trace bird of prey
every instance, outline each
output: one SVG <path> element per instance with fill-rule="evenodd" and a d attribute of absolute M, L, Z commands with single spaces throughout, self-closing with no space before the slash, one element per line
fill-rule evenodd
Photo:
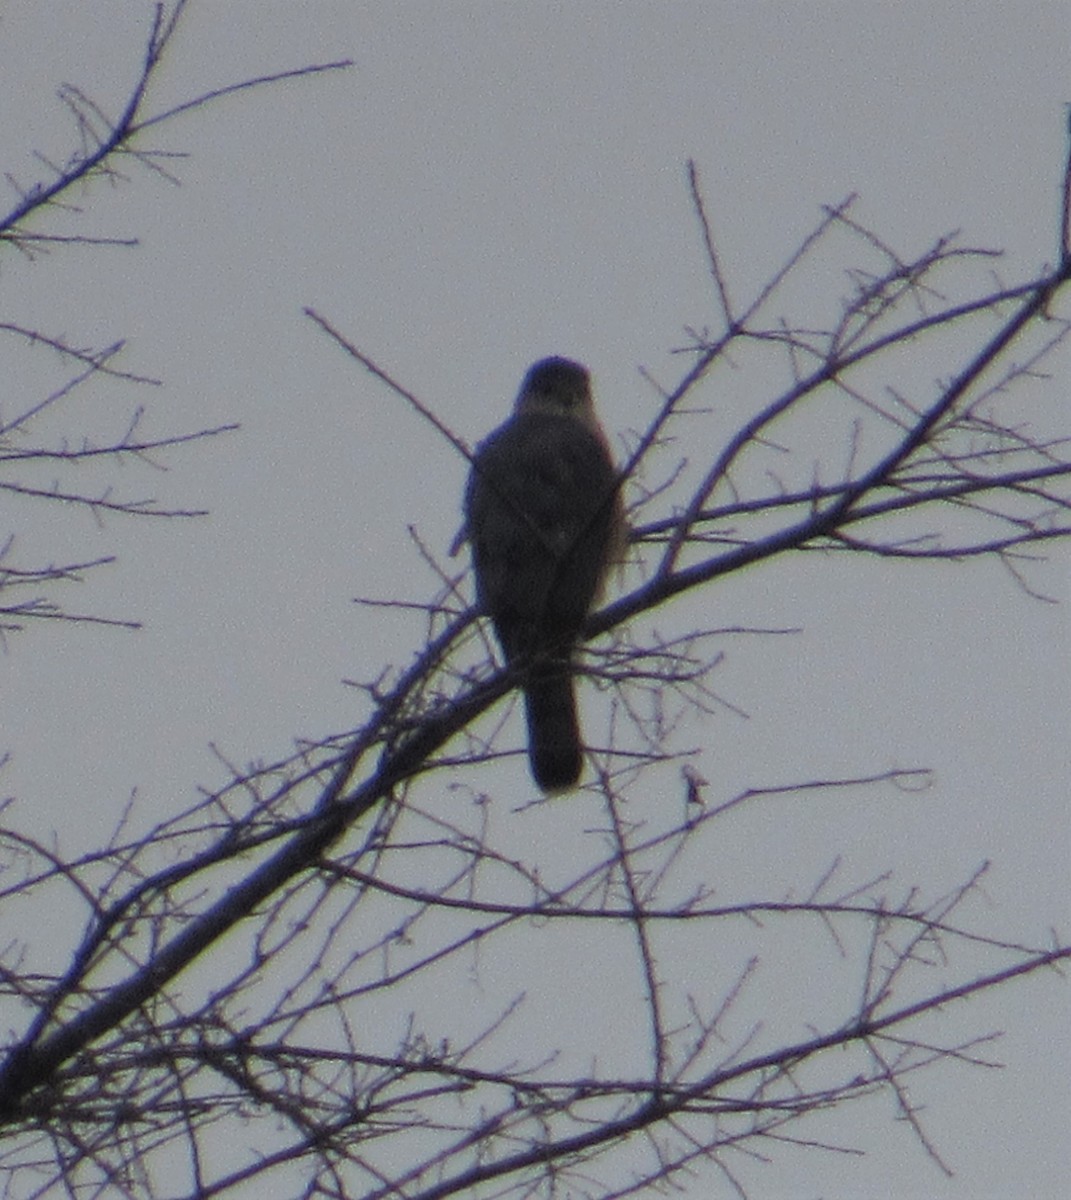
<path fill-rule="evenodd" d="M 481 610 L 490 617 L 508 665 L 516 670 L 524 694 L 531 773 L 543 792 L 554 793 L 574 786 L 582 773 L 581 745 L 572 672 L 575 648 L 585 619 L 597 599 L 611 564 L 620 559 L 626 533 L 617 479 L 608 444 L 595 416 L 588 371 L 582 365 L 559 356 L 537 361 L 526 373 L 511 417 L 477 446 L 465 496 L 465 513 Z"/>

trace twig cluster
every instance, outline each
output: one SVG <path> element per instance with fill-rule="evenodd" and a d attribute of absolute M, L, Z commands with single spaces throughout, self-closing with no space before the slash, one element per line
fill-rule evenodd
<path fill-rule="evenodd" d="M 99 349 L 72 344 L 69 339 L 13 321 L 1 321 L 0 340 L 10 355 L 50 353 L 59 369 L 59 382 L 43 395 L 27 399 L 8 391 L 0 401 L 0 492 L 10 501 L 13 497 L 70 511 L 85 510 L 98 522 L 114 516 L 186 518 L 204 515 L 201 509 L 168 507 L 153 497 L 118 494 L 109 481 L 89 486 L 83 479 L 92 467 L 135 462 L 157 469 L 164 452 L 236 430 L 232 423 L 172 435 L 148 436 L 142 432 L 144 406 L 138 404 L 117 433 L 73 435 L 76 419 L 72 399 L 92 381 L 106 380 L 143 387 L 158 387 L 160 380 L 120 368 L 123 340 Z M 233 92 L 348 66 L 348 62 L 327 63 L 242 81 L 155 113 L 147 112 L 151 86 L 187 6 L 186 0 L 168 6 L 157 4 L 139 75 L 119 116 L 113 119 L 80 87 L 64 83 L 57 94 L 74 124 L 74 146 L 65 161 L 57 163 L 37 152 L 36 159 L 46 174 L 28 184 L 6 174 L 17 201 L 0 220 L 0 256 L 11 247 L 33 261 L 54 248 L 73 244 L 133 248 L 138 239 L 61 233 L 47 223 L 83 214 L 73 196 L 103 182 L 126 184 L 131 168 L 147 169 L 160 178 L 176 182 L 172 162 L 183 155 L 145 145 L 147 132 Z M 24 561 L 19 538 L 13 529 L 0 544 L 0 639 L 33 621 L 58 620 L 138 628 L 139 621 L 73 612 L 55 599 L 57 586 L 83 581 L 88 573 L 115 561 L 112 555 L 79 562 Z M 59 419 L 66 427 L 62 437 L 46 432 Z"/>

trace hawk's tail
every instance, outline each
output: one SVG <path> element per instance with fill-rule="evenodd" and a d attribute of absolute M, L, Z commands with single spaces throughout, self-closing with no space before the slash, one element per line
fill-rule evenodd
<path fill-rule="evenodd" d="M 525 684 L 524 692 L 529 742 L 529 761 L 533 777 L 543 792 L 552 793 L 570 788 L 576 784 L 581 774 L 582 764 L 580 737 L 573 678 L 565 664 L 540 664 L 533 668 Z"/>

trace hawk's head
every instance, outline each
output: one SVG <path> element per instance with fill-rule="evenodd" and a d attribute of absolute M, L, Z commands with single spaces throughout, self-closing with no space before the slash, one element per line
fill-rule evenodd
<path fill-rule="evenodd" d="M 564 413 L 590 420 L 593 416 L 590 375 L 581 364 L 563 357 L 553 356 L 538 361 L 527 371 L 516 404 L 518 411 L 539 411 Z"/>

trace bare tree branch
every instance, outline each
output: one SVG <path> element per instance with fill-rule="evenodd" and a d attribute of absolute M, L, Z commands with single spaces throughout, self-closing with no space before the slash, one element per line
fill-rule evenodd
<path fill-rule="evenodd" d="M 201 441 L 238 428 L 232 423 L 175 434 L 145 437 L 138 430 L 145 410 L 139 405 L 122 434 L 109 438 L 85 436 L 48 443 L 35 434 L 36 419 L 65 405 L 80 386 L 98 377 L 145 386 L 159 386 L 159 380 L 114 365 L 125 344 L 121 340 L 101 350 L 72 346 L 66 338 L 30 329 L 16 321 L 3 321 L 0 329 L 31 351 L 47 348 L 69 363 L 74 373 L 42 397 L 26 399 L 5 394 L 0 405 L 0 490 L 10 496 L 88 510 L 98 521 L 107 516 L 199 517 L 205 514 L 204 508 L 164 506 L 153 499 L 118 496 L 109 485 L 89 489 L 51 477 L 43 482 L 28 477 L 24 472 L 47 463 L 59 468 L 69 477 L 71 469 L 96 459 L 132 460 L 154 467 L 153 453 Z M 30 221 L 45 219 L 54 211 L 78 211 L 68 199 L 74 187 L 104 179 L 119 180 L 117 163 L 122 156 L 172 180 L 174 176 L 162 165 L 175 155 L 141 146 L 146 129 L 161 127 L 179 115 L 201 109 L 220 98 L 264 85 L 332 72 L 350 66 L 349 60 L 319 64 L 253 78 L 213 90 L 153 115 L 144 114 L 153 83 L 187 6 L 184 0 L 169 5 L 157 4 L 137 79 L 115 121 L 80 87 L 64 83 L 58 96 L 75 123 L 76 146 L 62 165 L 37 155 L 48 175 L 25 187 L 7 175 L 19 201 L 0 220 L 0 245 L 9 244 L 32 258 L 42 248 L 64 244 L 137 246 L 137 239 L 58 234 L 29 228 Z M 30 620 L 65 620 L 138 629 L 139 622 L 69 612 L 54 599 L 50 588 L 28 599 L 7 602 L 2 598 L 5 587 L 81 582 L 89 564 L 68 564 L 60 569 L 50 564 L 0 567 L 0 634 L 22 630 Z M 6 542 L 5 558 L 11 558 L 15 537 Z"/>
<path fill-rule="evenodd" d="M 712 277 L 718 334 L 694 334 L 677 383 L 655 385 L 648 424 L 631 434 L 621 475 L 630 503 L 633 557 L 624 594 L 591 618 L 581 664 L 608 714 L 603 744 L 592 748 L 589 807 L 488 803 L 489 764 L 518 753 L 506 715 L 518 678 L 496 666 L 464 580 L 415 532 L 410 540 L 431 581 L 429 598 L 368 600 L 419 620 L 412 659 L 353 686 L 366 711 L 359 724 L 257 765 L 221 764 L 228 781 L 142 831 L 133 800 L 104 847 L 75 858 L 12 827 L 0 831 L 4 919 L 30 918 L 0 953 L 0 1000 L 13 1033 L 0 1064 L 0 1168 L 26 1190 L 201 1198 L 247 1190 L 372 1199 L 583 1194 L 604 1199 L 675 1186 L 703 1165 L 744 1197 L 754 1160 L 790 1149 L 858 1155 L 851 1129 L 823 1119 L 882 1093 L 938 1172 L 952 1168 L 913 1092 L 940 1067 L 990 1070 L 996 1030 L 953 1034 L 945 1016 L 960 1001 L 1064 969 L 1071 947 L 1053 934 L 994 935 L 982 904 L 986 863 L 935 896 L 881 868 L 858 874 L 835 846 L 828 867 L 746 897 L 710 879 L 711 850 L 740 835 L 734 824 L 786 800 L 818 807 L 837 794 L 897 801 L 933 784 L 925 767 L 870 768 L 759 784 L 726 795 L 698 775 L 687 738 L 730 703 L 717 692 L 718 671 L 732 638 L 782 633 L 729 622 L 672 630 L 672 601 L 747 567 L 751 577 L 786 554 L 828 552 L 936 562 L 989 557 L 1031 585 L 1027 559 L 1071 535 L 1071 433 L 1044 427 L 1030 401 L 1071 328 L 1052 314 L 1071 275 L 1064 204 L 1061 264 L 1013 288 L 993 288 L 989 253 L 941 236 L 917 255 L 902 254 L 852 216 L 850 199 L 831 207 L 751 300 L 734 300 L 694 163 L 687 177 Z M 140 83 L 115 124 L 78 88 L 63 93 L 88 148 L 66 171 L 67 184 L 111 169 L 103 147 L 164 171 L 159 153 L 129 146 L 134 134 L 235 91 L 339 66 L 333 63 L 220 88 L 146 119 L 146 87 L 186 5 L 158 10 Z M 147 454 L 224 431 L 143 438 L 134 419 L 119 437 L 76 445 L 0 445 L 3 470 Z M 43 341 L 75 372 L 60 388 L 5 415 L 1 432 L 10 441 L 94 373 L 141 383 L 111 365 L 115 351 L 76 350 L 12 324 L 0 328 L 21 343 Z M 736 371 L 777 366 L 781 385 L 725 435 L 705 400 L 731 353 Z M 822 293 L 818 251 L 848 254 L 850 289 L 831 315 L 771 313 L 786 282 L 812 270 L 811 298 Z M 467 441 L 321 313 L 307 317 L 442 435 L 445 453 L 469 454 Z M 784 1005 L 764 940 L 786 932 L 807 948 L 800 961 L 822 988 L 818 1007 Z M 99 492 L 0 478 L 6 494 L 134 514 L 158 509 Z M 53 903 L 70 916 L 71 943 L 58 963 L 34 942 L 32 911 Z M 103 564 L 104 559 L 62 567 L 0 567 L 0 587 L 33 588 Z M 59 181 L 25 195 L 8 238 L 36 207 L 61 202 Z M 589 1026 L 571 1043 L 559 1014 L 594 1010 L 613 1028 Z M 548 866 L 528 844 L 536 828 L 569 847 Z M 615 1005 L 592 1005 L 588 987 L 615 989 Z"/>

